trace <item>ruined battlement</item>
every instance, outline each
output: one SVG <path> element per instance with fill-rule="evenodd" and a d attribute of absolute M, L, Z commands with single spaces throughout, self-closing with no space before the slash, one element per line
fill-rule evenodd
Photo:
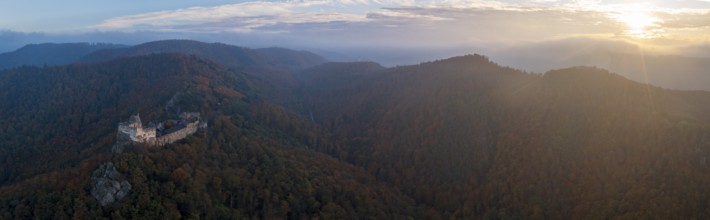
<path fill-rule="evenodd" d="M 118 141 L 124 140 L 125 141 L 129 140 L 133 142 L 141 143 L 145 143 L 155 141 L 157 135 L 155 126 L 151 126 L 143 127 L 139 114 L 137 114 L 130 117 L 128 121 L 119 123 L 118 130 Z"/>
<path fill-rule="evenodd" d="M 119 143 L 142 143 L 151 146 L 163 146 L 175 142 L 195 133 L 200 128 L 206 128 L 206 123 L 201 121 L 199 113 L 195 112 L 190 112 L 180 114 L 180 120 L 169 129 L 163 129 L 163 124 L 162 123 L 157 126 L 153 125 L 152 123 L 145 127 L 143 127 L 140 117 L 138 114 L 131 116 L 128 121 L 119 123 L 118 127 L 117 138 Z"/>

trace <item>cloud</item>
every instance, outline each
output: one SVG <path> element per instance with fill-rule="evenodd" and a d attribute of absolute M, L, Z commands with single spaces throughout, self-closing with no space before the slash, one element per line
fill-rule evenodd
<path fill-rule="evenodd" d="M 700 12 L 698 13 L 657 13 L 657 16 L 663 21 L 659 24 L 664 28 L 701 28 L 710 27 L 710 12 Z"/>
<path fill-rule="evenodd" d="M 110 18 L 90 28 L 105 31 L 138 31 L 142 30 L 157 31 L 181 31 L 192 32 L 211 31 L 229 27 L 221 31 L 248 32 L 270 26 L 277 26 L 281 24 L 348 22 L 370 22 L 384 19 L 397 20 L 404 20 L 408 19 L 417 21 L 434 20 L 440 20 L 444 18 L 421 13 L 415 14 L 408 13 L 396 9 L 418 7 L 425 8 L 476 9 L 499 10 L 514 10 L 514 5 L 497 1 L 485 0 L 457 0 L 435 1 L 393 0 L 317 0 L 309 1 L 265 2 L 259 1 L 208 7 L 194 7 L 175 10 L 161 11 Z M 212 24 L 215 28 L 209 28 Z"/>
<path fill-rule="evenodd" d="M 276 2 L 257 1 L 208 7 L 192 7 L 174 10 L 165 10 L 110 18 L 88 28 L 84 33 L 98 38 L 111 40 L 110 35 L 122 36 L 119 43 L 128 41 L 126 36 L 135 35 L 137 39 L 192 38 L 207 41 L 219 41 L 248 46 L 286 46 L 305 48 L 414 48 L 422 50 L 444 48 L 490 48 L 505 47 L 543 41 L 582 37 L 621 40 L 631 40 L 641 43 L 682 46 L 698 43 L 710 30 L 708 10 L 695 8 L 662 8 L 654 5 L 657 1 L 564 0 L 521 0 L 511 1 L 477 0 L 296 0 Z M 653 39 L 632 39 L 627 33 L 629 26 L 620 18 L 630 13 L 646 14 L 657 17 L 658 21 L 637 31 L 649 31 L 655 34 Z"/>
<path fill-rule="evenodd" d="M 334 41 L 346 44 L 371 43 L 387 43 L 402 44 L 407 43 L 420 44 L 425 41 L 431 46 L 446 44 L 462 44 L 487 41 L 522 41 L 541 38 L 554 38 L 584 35 L 613 35 L 621 32 L 620 25 L 601 12 L 562 8 L 539 7 L 540 1 L 516 4 L 487 0 L 409 1 L 341 0 L 326 1 L 250 2 L 210 7 L 197 7 L 168 11 L 161 11 L 120 17 L 109 19 L 95 26 L 98 30 L 111 31 L 156 31 L 202 33 L 220 33 L 224 32 L 268 34 L 276 33 L 294 38 L 312 37 L 316 34 L 326 35 Z M 362 40 L 366 36 L 379 36 L 375 39 Z M 542 1 L 546 4 L 556 4 L 555 1 Z"/>
<path fill-rule="evenodd" d="M 118 30 L 131 28 L 135 29 L 165 27 L 188 24 L 205 23 L 212 22 L 232 16 L 252 16 L 257 14 L 250 14 L 256 12 L 261 12 L 265 9 L 272 13 L 277 13 L 286 10 L 281 7 L 274 7 L 275 5 L 268 3 L 243 3 L 245 4 L 228 5 L 213 7 L 195 7 L 170 11 L 162 11 L 133 15 L 117 17 L 105 21 L 94 27 L 103 30 Z M 253 9 L 251 13 L 245 10 L 249 9 Z"/>
<path fill-rule="evenodd" d="M 134 31 L 139 30 L 162 31 L 179 31 L 194 32 L 211 31 L 217 28 L 223 28 L 231 21 L 231 27 L 220 31 L 249 32 L 256 28 L 281 23 L 299 23 L 340 21 L 344 20 L 355 21 L 363 18 L 363 16 L 344 13 L 333 13 L 310 11 L 304 9 L 332 4 L 334 2 L 324 1 L 303 1 L 301 2 L 249 2 L 211 7 L 196 7 L 167 11 L 162 11 L 112 18 L 92 27 L 99 30 L 113 30 Z M 339 1 L 343 4 L 353 4 L 353 1 Z"/>

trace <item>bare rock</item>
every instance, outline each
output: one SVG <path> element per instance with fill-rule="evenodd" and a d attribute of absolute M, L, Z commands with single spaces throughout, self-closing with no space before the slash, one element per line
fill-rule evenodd
<path fill-rule="evenodd" d="M 117 171 L 113 163 L 109 162 L 102 165 L 93 173 L 91 178 L 92 180 L 93 187 L 90 194 L 103 206 L 109 205 L 125 197 L 131 191 L 131 184 L 123 179 L 122 175 Z"/>

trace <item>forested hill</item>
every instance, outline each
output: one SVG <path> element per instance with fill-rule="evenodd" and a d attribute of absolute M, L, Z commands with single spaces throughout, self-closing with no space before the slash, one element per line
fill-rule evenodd
<path fill-rule="evenodd" d="M 59 65 L 70 64 L 87 55 L 93 52 L 104 49 L 112 49 L 126 47 L 122 45 L 102 43 L 61 43 L 57 44 L 53 43 L 45 43 L 43 44 L 30 44 L 14 51 L 0 54 L 0 70 L 26 65 L 30 66 Z"/>
<path fill-rule="evenodd" d="M 502 66 L 481 55 L 470 55 L 389 69 L 372 62 L 311 64 L 307 55 L 293 57 L 280 49 L 267 49 L 276 61 L 250 66 L 233 66 L 201 56 L 168 53 L 154 48 L 145 54 L 121 55 L 104 62 L 40 68 L 26 67 L 0 72 L 0 219 L 133 218 L 277 219 L 625 219 L 710 219 L 706 204 L 710 203 L 710 115 L 710 92 L 668 90 L 634 82 L 600 68 L 578 67 L 533 74 Z M 151 149 L 139 144 L 128 146 L 121 155 L 108 152 L 115 140 L 117 123 L 138 112 L 145 122 L 162 122 L 181 111 L 199 111 L 210 127 L 165 148 Z M 128 196 L 111 205 L 101 206 L 89 194 L 91 173 L 102 163 L 111 161 L 133 187 Z M 255 61 L 249 54 L 233 57 L 239 65 Z M 278 69 L 285 74 L 259 75 Z"/>
<path fill-rule="evenodd" d="M 190 40 L 164 40 L 150 42 L 129 47 L 102 50 L 86 55 L 77 62 L 82 63 L 94 63 L 124 57 L 129 57 L 163 53 L 181 53 L 195 56 L 218 63 L 231 69 L 256 77 L 264 82 L 263 90 L 260 91 L 262 96 L 282 105 L 295 106 L 293 100 L 298 98 L 293 96 L 292 90 L 297 84 L 292 73 L 327 62 L 326 59 L 310 52 L 293 50 L 281 48 L 269 48 L 253 49 L 219 43 L 207 43 Z"/>
<path fill-rule="evenodd" d="M 361 169 L 309 149 L 326 147 L 335 144 L 323 130 L 294 114 L 261 98 L 254 77 L 196 57 L 178 54 L 154 54 L 154 55 L 123 58 L 103 63 L 40 68 L 29 67 L 10 70 L 0 73 L 0 137 L 0 219 L 69 219 L 202 218 L 209 219 L 276 218 L 305 219 L 312 218 L 341 219 L 351 216 L 380 219 L 401 219 L 421 215 L 413 201 L 395 188 L 385 185 Z M 173 117 L 180 111 L 198 111 L 209 126 L 206 130 L 164 148 L 152 149 L 142 145 L 129 145 L 123 153 L 113 154 L 109 151 L 116 140 L 117 123 L 139 112 L 144 122 L 160 122 Z M 90 195 L 92 172 L 104 162 L 112 162 L 132 186 L 129 196 L 104 208 Z"/>
<path fill-rule="evenodd" d="M 165 40 L 161 41 L 156 41 L 125 48 L 107 49 L 94 52 L 83 57 L 79 62 L 85 62 L 89 63 L 106 61 L 122 57 L 140 56 L 158 53 L 182 53 L 190 55 L 195 55 L 205 59 L 220 63 L 228 67 L 237 68 L 248 66 L 265 66 L 289 70 L 307 68 L 326 62 L 325 59 L 315 54 L 305 51 L 298 51 L 282 48 L 271 48 L 253 49 L 225 44 L 219 43 L 207 43 L 190 40 Z"/>
<path fill-rule="evenodd" d="M 0 110 L 2 129 L 0 142 L 2 146 L 2 156 L 8 165 L 2 167 L 2 182 L 17 181 L 65 164 L 78 161 L 83 156 L 106 150 L 105 145 L 114 141 L 117 122 L 139 112 L 148 119 L 154 119 L 163 112 L 163 107 L 172 96 L 188 91 L 191 81 L 199 76 L 225 70 L 215 70 L 218 66 L 180 55 L 163 55 L 119 60 L 97 65 L 76 65 L 42 68 L 27 67 L 5 71 L 0 77 L 0 99 L 3 104 Z M 34 161 L 46 161 L 41 164 Z M 55 157 L 59 153 L 63 157 Z M 219 77 L 225 77 L 225 72 Z"/>
<path fill-rule="evenodd" d="M 706 112 L 710 107 L 710 93 L 673 91 L 637 83 L 601 69 L 582 67 L 551 71 L 543 75 L 534 75 L 499 66 L 480 55 L 471 55 L 415 65 L 393 68 L 365 75 L 350 74 L 347 68 L 331 74 L 356 76 L 341 81 L 310 79 L 303 88 L 317 121 L 330 128 L 346 143 L 342 149 L 327 149 L 334 155 L 366 170 L 379 179 L 399 188 L 422 205 L 431 207 L 437 211 L 427 217 L 464 219 L 527 218 L 551 219 L 666 218 L 708 218 L 710 214 L 703 205 L 710 201 L 710 171 L 706 161 L 710 151 L 710 126 Z"/>

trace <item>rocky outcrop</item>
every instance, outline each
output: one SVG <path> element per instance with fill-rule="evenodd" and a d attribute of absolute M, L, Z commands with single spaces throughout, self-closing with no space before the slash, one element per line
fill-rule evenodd
<path fill-rule="evenodd" d="M 93 173 L 91 178 L 93 186 L 91 194 L 102 206 L 106 206 L 125 197 L 131 191 L 131 186 L 126 180 L 122 180 L 122 176 L 116 169 L 113 163 L 109 162 L 102 165 L 95 171 Z"/>

